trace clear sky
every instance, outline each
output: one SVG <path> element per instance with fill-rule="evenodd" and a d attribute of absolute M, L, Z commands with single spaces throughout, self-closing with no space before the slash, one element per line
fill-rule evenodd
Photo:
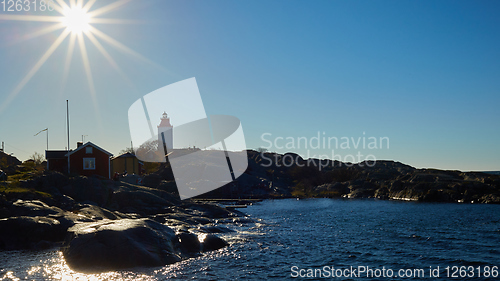
<path fill-rule="evenodd" d="M 120 24 L 91 23 L 93 27 L 115 39 L 134 52 L 125 51 L 100 37 L 94 36 L 117 65 L 119 72 L 85 34 L 84 37 L 93 85 L 89 85 L 80 45 L 76 43 L 68 72 L 64 68 L 71 39 L 69 35 L 17 94 L 12 94 L 23 79 L 65 29 L 61 29 L 38 36 L 29 36 L 55 23 L 11 20 L 10 15 L 61 16 L 55 11 L 8 12 L 0 5 L 0 140 L 5 142 L 7 151 L 24 161 L 35 152 L 44 153 L 46 144 L 45 133 L 34 136 L 39 130 L 49 127 L 49 149 L 66 149 L 66 99 L 70 103 L 71 148 L 83 137 L 116 155 L 131 143 L 127 117 L 129 106 L 142 96 L 166 85 L 192 77 L 196 78 L 207 114 L 224 114 L 236 116 L 241 120 L 248 148 L 266 147 L 273 142 L 269 150 L 281 152 L 293 151 L 305 156 L 332 155 L 332 149 L 291 145 L 286 139 L 323 137 L 352 138 L 387 137 L 390 141 L 390 148 L 366 149 L 343 149 L 339 147 L 333 153 L 337 155 L 372 154 L 378 159 L 399 161 L 417 167 L 465 170 L 500 170 L 500 31 L 500 1 L 346 1 L 314 0 L 310 1 L 276 0 L 220 1 L 142 0 L 124 2 L 99 17 L 125 20 Z M 115 1 L 98 0 L 90 12 Z"/>

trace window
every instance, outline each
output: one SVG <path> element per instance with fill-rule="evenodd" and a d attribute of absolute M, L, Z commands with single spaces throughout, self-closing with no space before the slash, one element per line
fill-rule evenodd
<path fill-rule="evenodd" d="M 92 151 L 92 147 L 88 146 L 87 148 L 86 146 L 86 154 L 92 154 L 93 150 Z"/>
<path fill-rule="evenodd" d="M 95 170 L 95 158 L 83 158 L 83 169 L 86 170 Z"/>

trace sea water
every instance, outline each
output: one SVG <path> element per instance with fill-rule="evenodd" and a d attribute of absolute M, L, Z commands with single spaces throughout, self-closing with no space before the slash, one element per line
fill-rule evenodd
<path fill-rule="evenodd" d="M 283 200 L 266 200 L 241 210 L 255 220 L 251 223 L 235 223 L 227 225 L 238 232 L 220 235 L 230 242 L 229 247 L 167 266 L 152 268 L 139 268 L 95 274 L 86 274 L 73 271 L 67 266 L 61 253 L 56 249 L 38 252 L 26 251 L 16 251 L 0 252 L 0 279 L 5 280 L 165 280 L 169 279 L 190 280 L 263 280 L 272 279 L 277 280 L 303 278 L 314 280 L 324 278 L 350 280 L 384 280 L 392 278 L 410 280 L 467 279 L 494 280 L 500 265 L 500 205 L 404 202 L 375 200 L 310 199 L 304 200 L 287 199 Z"/>

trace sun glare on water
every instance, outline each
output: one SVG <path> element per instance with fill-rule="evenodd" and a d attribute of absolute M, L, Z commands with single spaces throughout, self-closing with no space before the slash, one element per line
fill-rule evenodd
<path fill-rule="evenodd" d="M 83 8 L 76 6 L 70 8 L 66 7 L 63 11 L 63 16 L 62 22 L 64 26 L 68 28 L 68 30 L 74 33 L 88 32 L 90 29 L 90 16 Z"/>

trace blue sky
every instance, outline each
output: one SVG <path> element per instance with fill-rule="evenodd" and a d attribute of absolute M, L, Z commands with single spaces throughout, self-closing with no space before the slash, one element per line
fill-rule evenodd
<path fill-rule="evenodd" d="M 6 151 L 24 160 L 35 151 L 43 153 L 46 145 L 45 135 L 32 135 L 49 126 L 49 149 L 64 149 L 66 145 L 65 125 L 66 99 L 70 100 L 72 149 L 82 136 L 115 154 L 130 144 L 127 112 L 130 105 L 144 95 L 166 85 L 192 77 L 196 78 L 207 114 L 227 114 L 241 118 L 248 148 L 268 146 L 261 136 L 265 133 L 272 134 L 266 139 L 314 137 L 320 132 L 328 137 L 389 137 L 390 148 L 360 151 L 364 154 L 373 154 L 379 159 L 400 161 L 413 166 L 463 170 L 500 170 L 499 126 L 500 116 L 500 46 L 499 19 L 500 3 L 496 1 L 222 1 L 181 1 L 143 0 L 126 3 L 102 17 L 139 21 L 131 24 L 92 24 L 98 29 L 155 63 L 151 64 L 100 41 L 127 78 L 117 72 L 89 40 L 85 39 L 96 95 L 96 107 L 93 102 L 79 48 L 75 47 L 65 87 L 61 90 L 68 43 L 68 37 L 19 93 L 0 114 L 0 141 L 6 142 Z M 0 20 L 0 102 L 1 104 L 59 35 L 61 30 L 27 40 L 19 40 L 24 36 L 51 24 L 46 23 Z M 305 148 L 281 149 L 270 147 L 272 151 L 285 152 L 290 150 L 306 156 L 308 152 Z M 332 155 L 331 149 L 311 149 L 309 155 Z M 355 154 L 360 150 L 351 148 L 334 152 L 342 155 Z M 31 12 L 30 15 L 58 15 L 54 12 Z M 114 1 L 98 1 L 96 6 L 103 6 Z"/>

